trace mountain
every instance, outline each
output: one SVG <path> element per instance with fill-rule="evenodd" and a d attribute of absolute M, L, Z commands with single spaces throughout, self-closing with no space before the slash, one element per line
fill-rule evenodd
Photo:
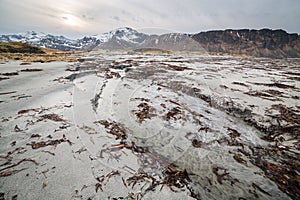
<path fill-rule="evenodd" d="M 0 37 L 0 41 L 3 42 L 21 42 L 44 48 L 49 48 L 63 50 L 80 50 L 82 47 L 73 40 L 67 38 L 63 36 L 56 36 L 48 34 L 42 33 L 38 33 L 34 31 L 29 31 L 25 33 L 14 34 L 10 35 L 1 35 Z"/>
<path fill-rule="evenodd" d="M 99 36 L 100 35 L 96 36 L 104 43 L 101 43 L 98 47 L 102 49 L 117 50 L 125 50 L 134 49 L 136 48 L 146 41 L 150 36 L 146 34 L 137 32 L 136 30 L 126 27 L 125 28 L 121 28 L 110 32 L 109 33 L 105 33 Z"/>
<path fill-rule="evenodd" d="M 38 33 L 34 31 L 27 31 L 26 33 L 22 33 L 9 35 L 1 35 L 0 37 L 0 41 L 3 42 L 24 42 L 22 43 L 36 42 L 43 38 L 47 36 L 46 34 L 41 32 L 39 33 Z"/>
<path fill-rule="evenodd" d="M 272 30 L 268 29 L 254 30 L 245 29 L 235 30 L 229 29 L 222 31 L 215 31 L 201 32 L 197 34 L 190 36 L 195 40 L 200 43 L 205 50 L 209 52 L 213 52 L 235 54 L 243 54 L 256 57 L 285 58 L 288 57 L 300 58 L 300 38 L 298 34 L 290 34 L 283 30 Z"/>
<path fill-rule="evenodd" d="M 195 51 L 204 50 L 199 43 L 192 39 L 189 35 L 180 33 L 172 33 L 161 35 L 149 35 L 142 33 L 136 31 L 130 28 L 122 28 L 96 37 L 100 38 L 103 42 L 97 47 L 101 49 L 116 50 L 125 50 L 148 49 L 158 49 L 170 51 Z"/>
<path fill-rule="evenodd" d="M 96 48 L 107 49 L 111 50 L 126 49 L 133 49 L 137 46 L 145 41 L 149 36 L 149 35 L 142 33 L 137 32 L 137 31 L 127 27 L 121 28 L 105 33 L 91 36 L 86 36 L 80 39 L 73 40 L 62 36 L 56 36 L 48 34 L 35 32 L 36 31 L 29 31 L 25 33 L 14 34 L 8 35 L 0 35 L 0 42 L 21 42 L 30 44 L 36 46 L 45 48 L 49 48 L 63 50 L 90 50 Z"/>
<path fill-rule="evenodd" d="M 94 49 L 119 50 L 154 49 L 158 49 L 170 51 L 195 51 L 232 54 L 243 54 L 256 57 L 284 58 L 289 57 L 296 58 L 300 58 L 300 38 L 298 34 L 290 34 L 283 30 L 272 30 L 268 29 L 254 30 L 245 29 L 235 30 L 230 29 L 226 30 L 201 32 L 196 34 L 192 34 L 172 33 L 160 35 L 150 35 L 139 32 L 131 28 L 126 27 L 114 30 L 106 33 L 84 37 L 80 39 L 70 39 L 63 36 L 56 36 L 32 31 L 20 34 L 4 35 L 0 35 L 0 42 L 24 42 L 36 46 L 64 50 L 90 50 Z"/>
<path fill-rule="evenodd" d="M 140 45 L 140 48 L 145 49 L 160 49 L 170 51 L 198 51 L 205 52 L 205 51 L 198 42 L 197 42 L 188 35 L 187 34 L 177 33 L 168 33 L 170 34 L 165 34 L 158 36 L 153 36 L 148 38 L 144 43 Z"/>

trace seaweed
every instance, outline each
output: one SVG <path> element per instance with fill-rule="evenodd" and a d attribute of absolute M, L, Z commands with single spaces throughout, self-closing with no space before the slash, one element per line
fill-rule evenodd
<path fill-rule="evenodd" d="M 83 152 L 87 151 L 88 150 L 84 147 L 83 147 L 78 150 L 74 152 L 80 154 Z"/>
<path fill-rule="evenodd" d="M 239 132 L 232 128 L 227 127 L 227 132 L 228 132 L 230 137 L 220 137 L 222 138 L 212 140 L 208 142 L 204 142 L 200 140 L 196 139 L 195 138 L 191 140 L 192 146 L 196 148 L 200 148 L 207 147 L 207 146 L 212 144 L 216 142 L 220 144 L 226 143 L 227 145 L 232 146 L 242 146 L 240 147 L 244 148 L 244 145 L 236 139 L 239 138 L 241 134 Z M 202 127 L 198 130 L 201 131 L 206 131 L 204 132 L 212 131 L 209 127 Z"/>
<path fill-rule="evenodd" d="M 38 112 L 40 110 L 38 109 L 25 109 L 27 110 L 22 110 L 18 111 L 18 114 L 21 115 L 25 114 L 32 111 L 34 112 Z"/>
<path fill-rule="evenodd" d="M 142 101 L 150 102 L 150 99 L 146 98 L 141 98 L 137 97 L 135 98 L 131 98 L 130 101 L 139 101 L 137 100 Z"/>
<path fill-rule="evenodd" d="M 268 126 L 262 126 L 257 123 L 257 122 L 249 120 L 248 123 L 254 126 L 266 134 L 261 138 L 268 141 L 273 141 L 281 135 L 286 134 L 295 139 L 299 138 L 298 134 L 300 130 L 300 116 L 295 109 L 291 108 L 281 104 L 276 104 L 271 106 L 271 109 L 275 110 L 279 112 L 279 114 L 271 115 L 266 115 L 275 121 L 276 122 Z"/>
<path fill-rule="evenodd" d="M 56 114 L 44 114 L 43 116 L 42 114 L 38 120 L 39 121 L 43 121 L 49 119 L 47 120 L 51 120 L 55 122 L 63 122 L 67 121 L 63 119 Z"/>
<path fill-rule="evenodd" d="M 185 187 L 192 192 L 191 190 L 192 190 L 188 185 L 188 183 L 192 181 L 191 180 L 186 170 L 179 170 L 174 167 L 169 163 L 166 163 L 165 159 L 160 158 L 160 156 L 152 153 L 148 151 L 149 150 L 139 146 L 138 146 L 132 141 L 130 144 L 124 143 L 117 144 L 112 146 L 122 149 L 123 148 L 131 149 L 134 153 L 138 153 L 139 155 L 146 154 L 151 159 L 156 162 L 160 163 L 160 165 L 164 165 L 165 166 L 163 172 L 164 177 L 162 180 L 158 180 L 152 176 L 140 169 L 138 173 L 136 173 L 131 177 L 126 180 L 126 182 L 123 181 L 125 186 L 130 186 L 133 188 L 137 183 L 146 181 L 147 179 L 151 181 L 151 184 L 142 194 L 142 197 L 147 191 L 154 190 L 156 186 L 161 185 L 162 185 L 160 190 L 162 190 L 163 186 L 165 185 L 169 187 L 173 192 L 176 192 L 175 188 L 181 189 Z"/>
<path fill-rule="evenodd" d="M 136 173 L 131 177 L 126 180 L 127 185 L 132 187 L 133 189 L 135 185 L 140 182 L 144 182 L 146 178 L 147 179 L 148 179 L 152 181 L 152 183 L 153 185 L 156 181 L 156 179 L 152 176 L 146 173 L 142 170 L 139 171 L 141 172 Z"/>
<path fill-rule="evenodd" d="M 172 191 L 177 192 L 172 188 L 175 187 L 179 189 L 183 188 L 189 184 L 187 183 L 192 181 L 191 180 L 188 175 L 187 171 L 185 169 L 181 171 L 176 169 L 170 165 L 169 164 L 166 168 L 165 173 L 164 171 L 165 176 L 164 180 L 161 183 L 163 188 L 163 185 L 167 185 Z"/>
<path fill-rule="evenodd" d="M 31 63 L 29 62 L 24 62 L 20 63 L 20 65 L 31 65 Z"/>
<path fill-rule="evenodd" d="M 196 139 L 193 139 L 192 142 L 192 146 L 196 148 L 204 147 L 202 146 L 206 144 L 201 141 Z"/>
<path fill-rule="evenodd" d="M 32 69 L 27 68 L 26 69 L 22 69 L 21 72 L 36 72 L 43 71 L 43 69 L 31 68 Z"/>
<path fill-rule="evenodd" d="M 247 87 L 249 86 L 244 83 L 238 82 L 232 82 L 232 84 L 240 85 L 243 86 Z"/>
<path fill-rule="evenodd" d="M 6 172 L 0 172 L 0 177 L 4 177 L 11 176 L 20 172 L 29 168 L 23 168 L 19 170 L 14 170 Z"/>
<path fill-rule="evenodd" d="M 252 187 L 256 190 L 257 189 L 261 192 L 269 196 L 273 196 L 267 192 L 257 185 L 258 184 L 252 183 Z"/>
<path fill-rule="evenodd" d="M 138 153 L 142 153 L 149 152 L 144 148 L 136 145 L 135 142 L 131 141 L 131 143 L 129 144 L 122 142 L 119 144 L 111 145 L 114 147 L 121 148 L 125 148 L 130 149 L 134 152 Z"/>
<path fill-rule="evenodd" d="M 0 81 L 6 80 L 11 78 L 5 77 L 0 77 Z"/>
<path fill-rule="evenodd" d="M 31 138 L 40 138 L 42 136 L 38 134 L 33 134 L 32 133 Z"/>
<path fill-rule="evenodd" d="M 48 146 L 58 146 L 56 145 L 66 142 L 70 144 L 68 145 L 72 145 L 73 143 L 65 137 L 65 135 L 62 136 L 64 137 L 60 138 L 62 139 L 52 140 L 37 142 L 33 142 L 30 144 L 26 144 L 29 145 L 33 148 L 31 149 L 37 149 Z"/>
<path fill-rule="evenodd" d="M 223 179 L 224 180 L 227 180 L 226 176 L 230 175 L 229 174 L 226 169 L 225 169 L 221 167 L 213 166 L 212 169 L 213 173 L 216 175 L 218 183 L 221 184 L 222 184 Z M 220 173 L 219 171 L 223 171 L 223 174 L 222 172 Z"/>
<path fill-rule="evenodd" d="M 144 102 L 142 103 L 141 103 L 137 106 L 138 108 L 138 110 L 133 110 L 132 112 L 137 116 L 139 123 L 141 123 L 147 119 L 151 119 L 154 115 L 155 117 L 155 110 L 156 112 L 155 108 L 154 108 L 148 104 Z"/>
<path fill-rule="evenodd" d="M 300 166 L 299 158 L 299 154 L 288 150 L 288 148 L 280 148 L 276 146 L 269 146 L 269 148 L 257 147 L 250 147 L 252 154 L 246 153 L 248 152 L 240 151 L 244 154 L 249 158 L 251 163 L 257 166 L 262 169 L 266 177 L 267 177 L 271 180 L 277 185 L 279 189 L 289 195 L 293 199 L 300 199 L 300 191 L 299 187 L 300 183 L 300 177 L 298 173 Z M 256 185 L 252 186 L 260 190 Z"/>
<path fill-rule="evenodd" d="M 294 86 L 289 85 L 277 82 L 273 82 L 275 83 L 251 83 L 257 85 L 261 85 L 271 87 L 275 87 L 283 89 L 296 89 L 296 87 Z"/>
<path fill-rule="evenodd" d="M 246 166 L 247 166 L 247 161 L 243 159 L 241 154 L 234 154 L 233 158 L 238 162 Z"/>
<path fill-rule="evenodd" d="M 126 128 L 125 130 L 124 126 L 119 123 L 112 121 L 114 122 L 109 122 L 106 120 L 101 120 L 94 123 L 98 123 L 102 125 L 107 129 L 108 129 L 108 133 L 113 135 L 116 136 L 116 140 L 121 139 L 127 139 Z"/>
<path fill-rule="evenodd" d="M 0 95 L 4 95 L 16 93 L 16 91 L 12 91 L 8 92 L 1 92 Z"/>
<path fill-rule="evenodd" d="M 177 120 L 182 118 L 180 117 L 176 117 L 177 115 L 182 114 L 182 111 L 180 107 L 173 107 L 164 117 L 165 120 L 168 121 L 172 118 L 176 121 Z"/>
<path fill-rule="evenodd" d="M 91 135 L 94 134 L 98 134 L 98 133 L 94 128 L 84 125 L 81 127 L 79 128 L 83 130 L 86 132 L 86 133 Z"/>
<path fill-rule="evenodd" d="M 300 115 L 298 114 L 296 114 L 296 110 L 293 110 L 293 109 L 281 104 L 275 104 L 277 105 L 272 105 L 271 108 L 279 111 L 280 113 L 280 115 L 273 116 L 281 120 L 284 120 L 291 123 L 298 124 L 299 126 L 300 122 Z"/>
<path fill-rule="evenodd" d="M 233 139 L 237 137 L 240 137 L 241 135 L 239 132 L 234 129 L 228 127 L 227 129 L 231 138 Z"/>
<path fill-rule="evenodd" d="M 42 150 L 42 152 L 47 153 L 53 156 L 55 156 L 55 153 L 49 152 L 51 151 Z"/>
<path fill-rule="evenodd" d="M 166 64 L 168 68 L 173 70 L 178 71 L 191 70 L 191 68 L 184 66 L 180 66 L 168 64 Z"/>
<path fill-rule="evenodd" d="M 106 184 L 108 183 L 106 182 L 110 181 L 108 180 L 114 176 L 120 176 L 120 173 L 117 169 L 116 171 L 112 171 L 106 175 L 105 176 L 103 175 L 99 177 L 96 178 L 97 182 L 95 185 L 95 190 L 97 193 L 99 189 L 103 192 L 102 186 Z"/>
<path fill-rule="evenodd" d="M 22 130 L 17 126 L 19 125 L 15 125 L 14 130 L 16 132 L 21 132 Z"/>
<path fill-rule="evenodd" d="M 121 75 L 119 73 L 108 70 L 107 72 L 106 70 L 105 77 L 106 79 L 121 78 Z"/>
<path fill-rule="evenodd" d="M 15 76 L 20 74 L 17 72 L 8 72 L 6 73 L 0 73 L 0 75 L 7 76 Z"/>
<path fill-rule="evenodd" d="M 31 162 L 35 164 L 35 165 L 39 165 L 35 160 L 31 159 L 23 159 L 21 160 L 16 163 L 0 169 L 0 172 L 3 173 L 2 171 L 12 168 L 19 165 L 24 162 Z"/>

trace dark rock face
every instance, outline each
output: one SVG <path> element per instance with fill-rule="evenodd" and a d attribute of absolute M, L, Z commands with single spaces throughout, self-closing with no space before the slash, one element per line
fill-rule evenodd
<path fill-rule="evenodd" d="M 298 34 L 289 34 L 283 30 L 270 30 L 270 29 L 252 30 L 246 29 L 234 30 L 229 29 L 224 31 L 215 31 L 201 32 L 197 34 L 190 36 L 195 40 L 201 44 L 203 48 L 209 52 L 225 53 L 234 54 L 243 54 L 251 56 L 260 57 L 281 58 L 285 58 L 289 57 L 293 58 L 300 57 L 300 38 Z"/>

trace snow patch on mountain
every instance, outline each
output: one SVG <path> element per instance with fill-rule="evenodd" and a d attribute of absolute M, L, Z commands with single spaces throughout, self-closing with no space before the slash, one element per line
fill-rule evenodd
<path fill-rule="evenodd" d="M 41 32 L 29 31 L 25 33 L 14 34 L 10 35 L 0 35 L 0 42 L 21 42 L 28 43 L 35 46 L 63 50 L 91 50 L 97 48 L 97 49 L 116 50 L 133 50 L 141 48 L 157 48 L 165 50 L 183 50 L 198 49 L 197 44 L 188 35 L 182 34 L 166 34 L 161 36 L 144 34 L 137 31 L 133 29 L 128 27 L 116 29 L 105 33 L 90 36 L 86 36 L 80 39 L 70 39 L 63 36 L 58 36 L 47 34 Z"/>

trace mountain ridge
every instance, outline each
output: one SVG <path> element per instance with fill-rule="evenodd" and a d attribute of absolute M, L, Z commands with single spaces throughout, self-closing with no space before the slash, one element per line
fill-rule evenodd
<path fill-rule="evenodd" d="M 173 33 L 158 35 L 151 35 L 139 32 L 129 27 L 124 27 L 104 33 L 85 37 L 77 39 L 70 39 L 66 37 L 47 34 L 42 32 L 28 31 L 25 33 L 5 35 L 0 35 L 0 42 L 24 42 L 35 46 L 63 50 L 91 50 L 95 49 L 116 50 L 130 50 L 150 48 L 166 50 L 181 51 L 197 51 L 213 53 L 232 54 L 242 54 L 257 57 L 284 58 L 300 58 L 300 36 L 296 33 L 289 33 L 280 29 L 275 30 L 267 29 L 262 29 L 258 30 L 252 29 L 236 29 L 216 30 L 201 32 L 195 34 Z"/>
<path fill-rule="evenodd" d="M 256 57 L 284 58 L 289 57 L 296 58 L 300 58 L 300 39 L 299 35 L 295 33 L 291 34 L 281 29 L 274 30 L 268 29 L 262 29 L 258 30 L 252 29 L 240 29 L 236 30 L 232 29 L 227 29 L 223 31 L 213 31 L 201 32 L 197 34 L 192 35 L 191 37 L 202 44 L 200 45 L 209 52 L 227 53 L 234 54 L 244 54 Z"/>

